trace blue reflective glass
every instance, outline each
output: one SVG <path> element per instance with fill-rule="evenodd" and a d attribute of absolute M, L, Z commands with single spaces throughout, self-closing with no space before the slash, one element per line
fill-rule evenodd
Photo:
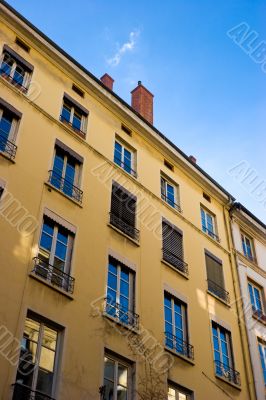
<path fill-rule="evenodd" d="M 115 142 L 114 158 L 114 162 L 120 166 L 121 166 L 122 160 L 122 146 L 117 142 Z"/>
<path fill-rule="evenodd" d="M 64 157 L 62 153 L 61 152 L 57 152 L 54 159 L 54 163 L 53 170 L 51 178 L 51 185 L 52 183 L 55 187 L 60 188 L 61 186 L 61 182 L 63 170 L 64 162 Z"/>
<path fill-rule="evenodd" d="M 64 121 L 70 122 L 71 111 L 65 104 L 62 109 L 62 116 L 61 116 Z"/>
<path fill-rule="evenodd" d="M 205 233 L 207 229 L 206 224 L 205 213 L 203 209 L 201 209 L 201 215 L 202 229 Z"/>
<path fill-rule="evenodd" d="M 107 293 L 107 299 L 108 303 L 112 303 L 112 304 L 116 303 L 116 291 L 111 289 L 112 288 L 108 288 Z"/>
<path fill-rule="evenodd" d="M 252 285 L 249 283 L 248 286 L 250 298 L 251 303 L 253 307 L 254 309 L 255 307 L 255 301 L 253 293 Z"/>
<path fill-rule="evenodd" d="M 221 349 L 223 354 L 227 356 L 228 354 L 228 347 L 226 342 L 222 341 L 221 342 Z"/>
<path fill-rule="evenodd" d="M 16 68 L 14 72 L 13 79 L 14 82 L 19 85 L 23 85 L 23 83 L 25 71 L 21 70 L 20 68 Z"/>
<path fill-rule="evenodd" d="M 220 338 L 222 341 L 226 341 L 226 337 L 225 332 L 220 329 Z"/>
<path fill-rule="evenodd" d="M 52 243 L 52 237 L 47 235 L 45 232 L 42 232 L 40 243 L 40 246 L 45 249 L 49 251 L 51 251 Z"/>
<path fill-rule="evenodd" d="M 172 310 L 167 307 L 165 307 L 165 320 L 172 323 Z"/>
<path fill-rule="evenodd" d="M 111 263 L 109 263 L 109 272 L 111 272 L 116 275 L 117 275 L 117 267 Z"/>
<path fill-rule="evenodd" d="M 265 352 L 265 347 L 263 350 L 263 347 L 260 343 L 259 345 L 259 349 L 261 364 L 263 372 L 264 380 L 265 385 L 266 383 L 266 369 L 265 358 L 266 360 L 265 355 L 266 357 Z"/>
<path fill-rule="evenodd" d="M 11 129 L 12 123 L 12 117 L 7 118 L 9 117 L 3 115 L 1 120 L 0 121 L 0 149 L 1 151 L 5 151 L 6 146 L 9 135 Z"/>
<path fill-rule="evenodd" d="M 174 309 L 175 313 L 177 313 L 181 314 L 181 304 L 179 304 L 175 302 L 174 305 Z"/>
<path fill-rule="evenodd" d="M 131 152 L 130 152 L 126 149 L 124 149 L 124 167 L 125 171 L 128 171 L 126 172 L 131 173 Z"/>
<path fill-rule="evenodd" d="M 214 231 L 213 222 L 213 218 L 208 214 L 206 214 L 207 220 L 207 228 L 209 232 L 213 233 Z"/>
<path fill-rule="evenodd" d="M 109 271 L 108 278 L 108 286 L 115 290 L 116 292 L 117 288 L 117 277 L 111 273 Z"/>
<path fill-rule="evenodd" d="M 166 321 L 165 322 L 165 332 L 167 332 L 173 334 L 173 325 L 170 323 Z"/>
<path fill-rule="evenodd" d="M 258 289 L 254 287 L 254 291 L 256 302 L 256 308 L 258 311 L 262 311 L 262 306 L 260 297 L 260 293 Z"/>
<path fill-rule="evenodd" d="M 215 359 L 214 357 L 215 361 L 220 361 L 220 352 L 216 350 L 214 352 Z"/>
<path fill-rule="evenodd" d="M 57 240 L 56 246 L 55 255 L 62 260 L 65 260 L 66 258 L 67 246 L 58 241 Z"/>
<path fill-rule="evenodd" d="M 129 309 L 129 299 L 123 296 L 120 296 L 120 305 L 122 309 L 127 310 Z"/>
<path fill-rule="evenodd" d="M 175 313 L 175 326 L 178 328 L 183 329 L 183 327 L 182 316 L 178 314 Z"/>
<path fill-rule="evenodd" d="M 218 333 L 217 328 L 218 327 L 214 326 L 212 328 L 213 337 L 214 336 L 218 337 Z"/>
<path fill-rule="evenodd" d="M 72 162 L 68 160 L 67 162 L 65 174 L 65 179 L 63 189 L 64 193 L 70 196 L 72 196 L 73 192 L 73 187 L 75 175 L 75 164 L 72 164 Z"/>
<path fill-rule="evenodd" d="M 122 279 L 127 282 L 129 282 L 129 272 L 122 269 L 121 270 L 121 279 Z"/>
<path fill-rule="evenodd" d="M 164 299 L 164 303 L 167 307 L 171 308 L 171 298 L 169 296 L 165 295 Z"/>
<path fill-rule="evenodd" d="M 6 63 L 8 62 L 3 61 L 1 65 L 1 69 L 0 70 L 1 74 L 11 75 L 9 74 L 11 74 L 12 64 L 10 63 Z"/>
<path fill-rule="evenodd" d="M 73 120 L 73 127 L 76 129 L 81 130 L 81 117 L 75 114 L 74 113 Z"/>
<path fill-rule="evenodd" d="M 218 351 L 219 351 L 219 342 L 217 337 L 215 335 L 213 338 L 214 349 Z"/>
<path fill-rule="evenodd" d="M 68 234 L 66 233 L 67 232 L 59 228 L 57 238 L 57 240 L 59 240 L 65 244 L 67 244 L 68 240 Z"/>
<path fill-rule="evenodd" d="M 174 190 L 173 186 L 169 185 L 168 183 L 167 185 L 167 192 L 166 197 L 167 195 L 167 200 L 168 204 L 171 204 L 169 205 L 174 206 L 175 201 Z"/>
<path fill-rule="evenodd" d="M 128 283 L 121 280 L 120 285 L 120 290 L 121 294 L 127 297 L 129 296 L 129 285 Z"/>

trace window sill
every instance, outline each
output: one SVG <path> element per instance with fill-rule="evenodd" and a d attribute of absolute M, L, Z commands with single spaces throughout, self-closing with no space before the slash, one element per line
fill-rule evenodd
<path fill-rule="evenodd" d="M 191 359 L 185 356 L 180 353 L 178 353 L 171 349 L 166 346 L 165 345 L 165 350 L 169 352 L 179 358 L 185 361 L 193 366 L 195 365 L 195 364 L 194 360 Z"/>
<path fill-rule="evenodd" d="M 13 159 L 4 152 L 2 151 L 0 151 L 0 155 L 12 163 L 15 164 L 15 160 Z"/>
<path fill-rule="evenodd" d="M 160 197 L 160 199 L 162 203 L 163 204 L 169 209 L 176 213 L 178 215 L 182 214 L 183 212 L 180 206 L 178 206 L 179 208 L 172 207 L 171 205 L 170 205 L 164 200 Z"/>
<path fill-rule="evenodd" d="M 163 259 L 161 259 L 161 263 L 165 264 L 167 266 L 179 274 L 183 277 L 188 280 L 189 278 L 189 276 L 180 270 L 169 263 Z"/>
<path fill-rule="evenodd" d="M 73 198 L 67 195 L 63 192 L 48 182 L 45 182 L 45 184 L 48 188 L 49 189 L 47 190 L 52 189 L 57 192 L 61 194 L 62 196 L 71 201 L 75 204 L 81 208 L 83 208 L 82 204 L 81 204 Z"/>
<path fill-rule="evenodd" d="M 0 74 L 1 78 L 11 86 L 17 90 L 17 92 L 26 96 L 28 95 L 28 88 L 25 87 L 21 85 L 19 85 L 14 82 L 13 83 L 13 78 L 8 78 L 10 77 L 3 75 L 5 74 Z"/>
<path fill-rule="evenodd" d="M 215 374 L 215 377 L 223 382 L 224 382 L 240 391 L 241 391 L 241 385 L 238 385 L 228 380 L 217 374 Z"/>
<path fill-rule="evenodd" d="M 85 140 L 86 138 L 86 133 L 78 130 L 79 129 L 75 129 L 71 124 L 66 121 L 61 121 L 63 120 L 59 119 L 60 124 L 64 126 L 65 127 L 66 127 L 72 132 L 73 132 L 81 138 Z"/>
<path fill-rule="evenodd" d="M 229 308 L 231 308 L 231 305 L 221 298 L 214 294 L 214 293 L 207 289 L 207 294 L 211 295 L 213 297 L 219 301 L 224 305 L 228 307 Z"/>
<path fill-rule="evenodd" d="M 135 328 L 132 326 L 124 323 L 119 320 L 118 319 L 111 316 L 105 312 L 102 313 L 103 317 L 122 327 L 130 331 L 136 333 L 134 334 L 138 334 L 141 332 L 136 328 Z"/>
<path fill-rule="evenodd" d="M 128 172 L 122 167 L 114 161 L 113 160 L 113 164 L 128 175 L 135 179 L 136 181 L 138 177 L 136 170 L 135 173 L 136 174 L 133 174 L 129 172 Z"/>
<path fill-rule="evenodd" d="M 219 243 L 219 244 L 221 243 L 221 239 L 219 237 L 215 238 L 210 235 L 206 232 L 204 232 L 201 228 L 202 233 L 207 237 L 213 241 L 215 243 Z"/>
<path fill-rule="evenodd" d="M 266 320 L 264 320 L 257 315 L 253 313 L 252 316 L 252 318 L 259 322 L 265 326 L 266 326 Z"/>
<path fill-rule="evenodd" d="M 31 272 L 30 272 L 29 276 L 34 279 L 40 282 L 54 290 L 59 293 L 60 293 L 65 296 L 71 300 L 74 300 L 74 296 L 73 295 L 54 285 L 48 281 L 36 275 L 35 273 Z"/>
<path fill-rule="evenodd" d="M 119 229 L 117 228 L 113 225 L 109 223 L 107 225 L 115 231 L 120 234 L 133 243 L 137 246 L 140 247 L 140 245 L 139 241 L 136 240 L 131 237 Z"/>

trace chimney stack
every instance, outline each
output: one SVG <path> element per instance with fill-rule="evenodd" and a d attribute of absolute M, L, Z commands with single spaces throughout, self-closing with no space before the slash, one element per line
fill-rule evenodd
<path fill-rule="evenodd" d="M 100 79 L 104 85 L 108 88 L 113 91 L 113 86 L 114 80 L 111 76 L 106 73 L 100 78 Z"/>
<path fill-rule="evenodd" d="M 189 158 L 192 162 L 196 164 L 197 163 L 197 159 L 192 155 L 190 155 Z"/>
<path fill-rule="evenodd" d="M 153 99 L 154 95 L 150 92 L 142 85 L 141 81 L 138 81 L 138 85 L 131 93 L 132 97 L 131 100 L 131 106 L 140 114 L 151 124 L 153 125 Z"/>

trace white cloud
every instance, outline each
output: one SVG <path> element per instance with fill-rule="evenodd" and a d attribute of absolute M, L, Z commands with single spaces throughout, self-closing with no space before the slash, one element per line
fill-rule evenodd
<path fill-rule="evenodd" d="M 111 58 L 107 60 L 107 63 L 112 66 L 116 66 L 119 65 L 120 62 L 122 57 L 126 52 L 130 52 L 134 49 L 140 32 L 137 30 L 133 31 L 131 31 L 129 35 L 129 40 L 119 47 L 115 55 Z"/>

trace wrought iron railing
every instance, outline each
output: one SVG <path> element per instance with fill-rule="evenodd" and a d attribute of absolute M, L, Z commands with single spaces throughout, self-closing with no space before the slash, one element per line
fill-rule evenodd
<path fill-rule="evenodd" d="M 169 251 L 163 248 L 162 250 L 163 256 L 163 260 L 167 262 L 185 274 L 188 275 L 188 264 L 183 260 L 176 255 Z"/>
<path fill-rule="evenodd" d="M 13 395 L 12 400 L 54 400 L 54 398 L 39 391 L 33 390 L 29 387 L 20 383 L 17 382 L 11 386 L 13 386 Z"/>
<path fill-rule="evenodd" d="M 17 146 L 12 142 L 7 139 L 5 133 L 6 135 L 6 132 L 0 129 L 0 152 L 2 152 L 11 159 L 14 160 L 16 154 L 17 148 Z"/>
<path fill-rule="evenodd" d="M 114 162 L 127 172 L 136 178 L 137 178 L 137 172 L 130 167 L 130 166 L 125 163 L 120 159 L 116 157 L 114 157 Z"/>
<path fill-rule="evenodd" d="M 49 183 L 51 184 L 58 189 L 68 196 L 80 203 L 82 203 L 83 193 L 81 189 L 74 185 L 55 171 L 50 169 L 49 174 Z"/>
<path fill-rule="evenodd" d="M 8 65 L 7 64 L 3 62 L 0 68 L 0 75 L 5 79 L 22 91 L 22 92 L 27 93 L 28 89 L 29 88 L 25 86 L 20 82 L 13 77 L 12 76 L 11 74 L 6 72 L 4 68 L 4 65 Z M 22 81 L 24 81 L 24 76 L 16 71 L 16 75 L 20 75 L 22 77 Z"/>
<path fill-rule="evenodd" d="M 230 299 L 229 292 L 227 292 L 224 288 L 220 286 L 216 283 L 213 281 L 209 279 L 207 279 L 208 283 L 208 290 L 212 293 L 226 302 L 226 303 L 230 303 Z"/>
<path fill-rule="evenodd" d="M 136 240 L 139 240 L 139 230 L 137 229 L 133 226 L 124 221 L 121 217 L 111 212 L 110 213 L 110 224 L 114 226 L 129 236 Z"/>
<path fill-rule="evenodd" d="M 203 232 L 207 233 L 208 235 L 217 241 L 220 242 L 220 240 L 219 236 L 214 233 L 213 231 L 208 229 L 207 227 L 203 226 L 202 228 Z"/>
<path fill-rule="evenodd" d="M 112 300 L 105 299 L 104 313 L 110 316 L 119 322 L 120 322 L 129 326 L 135 329 L 138 329 L 139 325 L 139 315 L 130 310 L 129 310 L 121 305 L 112 301 Z"/>
<path fill-rule="evenodd" d="M 170 198 L 163 193 L 161 193 L 161 196 L 162 200 L 163 200 L 172 207 L 179 211 L 180 212 L 182 212 L 180 205 L 176 203 Z"/>
<path fill-rule="evenodd" d="M 240 373 L 227 365 L 217 360 L 214 361 L 215 365 L 215 371 L 216 375 L 217 375 L 224 378 L 230 382 L 235 383 L 233 384 L 239 385 L 241 384 L 240 375 Z"/>
<path fill-rule="evenodd" d="M 83 137 L 87 136 L 86 135 L 86 133 L 80 129 L 78 128 L 71 122 L 62 115 L 60 115 L 60 121 L 64 123 L 65 124 L 66 124 L 70 127 L 80 135 Z"/>
<path fill-rule="evenodd" d="M 194 347 L 190 344 L 183 340 L 178 338 L 169 332 L 165 332 L 165 346 L 179 354 L 180 354 L 192 360 L 194 359 Z"/>
<path fill-rule="evenodd" d="M 44 261 L 38 257 L 36 257 L 32 260 L 34 260 L 34 267 L 32 271 L 35 275 L 39 276 L 47 281 L 53 285 L 58 287 L 63 290 L 71 294 L 73 293 L 74 289 L 74 284 L 75 280 L 73 277 L 50 264 Z"/>

